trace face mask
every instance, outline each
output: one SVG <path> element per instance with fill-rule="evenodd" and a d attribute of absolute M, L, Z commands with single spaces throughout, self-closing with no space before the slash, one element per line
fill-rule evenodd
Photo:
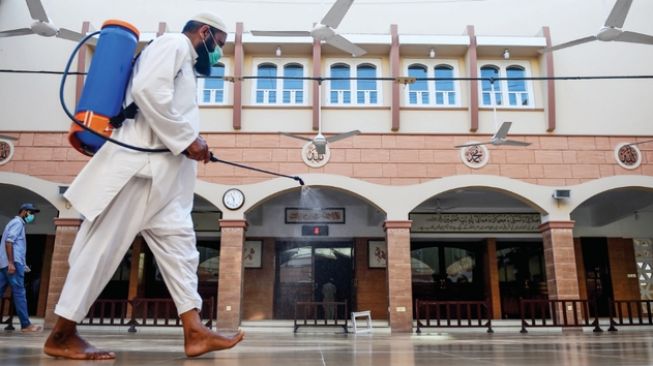
<path fill-rule="evenodd" d="M 221 59 L 222 55 L 222 50 L 217 44 L 213 52 L 209 53 L 209 62 L 212 66 L 216 64 Z"/>
<path fill-rule="evenodd" d="M 28 214 L 25 218 L 25 222 L 29 224 L 30 223 L 34 222 L 35 218 L 36 217 L 32 214 Z"/>
<path fill-rule="evenodd" d="M 201 46 L 196 49 L 198 56 L 195 66 L 195 70 L 200 74 L 206 76 L 210 76 L 211 68 L 214 64 L 215 65 L 222 56 L 222 49 L 218 46 L 212 33 L 210 33 L 212 38 L 216 44 L 213 52 L 209 52 L 208 46 L 206 44 L 206 40 L 203 40 L 203 47 Z"/>

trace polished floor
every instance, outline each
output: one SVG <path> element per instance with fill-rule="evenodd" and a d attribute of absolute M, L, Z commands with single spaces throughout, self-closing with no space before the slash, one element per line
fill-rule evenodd
<path fill-rule="evenodd" d="M 477 365 L 552 366 L 653 365 L 653 329 L 624 330 L 616 333 L 566 332 L 554 331 L 534 332 L 524 335 L 512 331 L 489 334 L 478 332 L 447 332 L 416 335 L 390 335 L 387 331 L 375 329 L 374 334 L 344 335 L 326 329 L 322 332 L 304 331 L 295 335 L 290 331 L 260 329 L 248 331 L 245 340 L 233 349 L 209 354 L 189 360 L 183 353 L 180 329 L 144 329 L 134 333 L 127 333 L 124 329 L 94 328 L 80 328 L 81 334 L 97 346 L 118 352 L 115 361 L 70 361 L 51 358 L 42 354 L 41 350 L 46 334 L 22 334 L 16 331 L 0 331 L 0 366 L 23 365 L 181 365 L 188 366 L 215 365 L 326 366 L 366 365 L 373 366 L 396 365 L 404 366 L 417 365 Z"/>

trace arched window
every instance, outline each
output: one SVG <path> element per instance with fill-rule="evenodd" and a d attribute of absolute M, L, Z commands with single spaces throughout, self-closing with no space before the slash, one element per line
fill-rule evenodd
<path fill-rule="evenodd" d="M 416 80 L 415 82 L 409 85 L 408 99 L 408 103 L 412 105 L 427 105 L 430 103 L 429 98 L 428 84 L 426 80 Z M 413 77 L 417 79 L 423 79 L 427 78 L 427 67 L 423 65 L 419 64 L 413 64 L 408 67 L 408 76 Z"/>
<path fill-rule="evenodd" d="M 258 66 L 257 73 L 258 78 L 256 84 L 256 103 L 261 104 L 273 104 L 277 102 L 277 78 L 276 80 L 277 72 L 277 66 L 270 63 L 265 63 Z"/>
<path fill-rule="evenodd" d="M 283 79 L 283 104 L 299 104 L 303 103 L 303 79 Z M 299 64 L 293 64 L 288 64 L 284 66 L 284 77 L 293 77 L 298 78 L 303 77 L 303 66 Z"/>
<path fill-rule="evenodd" d="M 345 64 L 335 64 L 331 66 L 330 72 L 330 76 L 334 78 L 346 78 L 341 80 L 331 80 L 330 101 L 333 104 L 351 104 L 351 80 L 349 79 L 350 75 L 350 67 Z"/>
<path fill-rule="evenodd" d="M 377 84 L 377 80 L 365 80 L 364 78 L 376 78 L 376 67 L 369 64 L 362 64 L 357 67 L 357 87 L 357 104 L 377 104 L 378 99 Z"/>
<path fill-rule="evenodd" d="M 526 85 L 526 81 L 522 79 L 523 80 L 507 80 L 507 84 L 508 96 L 509 105 L 514 106 L 529 106 L 529 94 Z M 506 68 L 507 78 L 521 78 L 525 77 L 525 69 L 520 66 L 513 65 Z"/>
<path fill-rule="evenodd" d="M 453 77 L 454 77 L 453 67 L 448 65 L 439 65 L 435 67 L 434 72 L 436 80 L 435 83 L 435 104 L 440 105 L 456 105 L 456 95 Z M 441 78 L 445 80 L 437 80 Z"/>
<path fill-rule="evenodd" d="M 491 65 L 487 65 L 482 67 L 481 68 L 481 77 L 485 79 L 482 82 L 482 104 L 487 106 L 491 106 L 495 103 L 499 106 L 503 104 L 502 102 L 501 83 L 498 81 L 494 81 L 494 99 L 492 96 L 492 83 L 486 79 L 493 78 L 499 78 L 499 67 Z"/>
<path fill-rule="evenodd" d="M 222 78 L 225 74 L 225 67 L 221 62 L 211 67 L 211 78 L 203 78 L 202 80 L 199 98 L 201 104 L 222 104 L 225 102 L 224 89 L 224 81 Z"/>

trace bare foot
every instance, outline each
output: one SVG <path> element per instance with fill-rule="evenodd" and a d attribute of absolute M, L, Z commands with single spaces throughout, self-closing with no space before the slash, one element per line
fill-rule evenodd
<path fill-rule="evenodd" d="M 237 334 L 229 338 L 212 331 L 207 328 L 195 329 L 184 334 L 184 344 L 185 352 L 188 357 L 195 357 L 211 351 L 216 351 L 229 349 L 233 347 L 238 343 L 243 340 L 244 334 L 243 330 L 239 330 Z"/>
<path fill-rule="evenodd" d="M 63 318 L 59 318 L 52 331 L 45 343 L 44 348 L 44 353 L 53 357 L 81 360 L 106 360 L 115 359 L 115 353 L 107 351 L 99 350 L 80 337 L 77 332 L 75 323 Z"/>

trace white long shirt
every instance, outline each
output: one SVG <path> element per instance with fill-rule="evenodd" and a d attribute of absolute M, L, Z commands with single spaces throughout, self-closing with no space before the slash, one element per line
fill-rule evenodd
<path fill-rule="evenodd" d="M 199 136 L 199 110 L 196 98 L 196 78 L 193 67 L 198 55 L 187 36 L 180 34 L 164 34 L 146 47 L 135 66 L 128 94 L 138 104 L 139 110 L 135 120 L 127 120 L 121 128 L 114 131 L 112 137 L 129 144 L 149 148 L 167 148 L 172 152 L 158 153 L 144 153 L 131 150 L 106 142 L 79 174 L 64 195 L 87 220 L 94 220 L 109 204 L 115 196 L 134 175 L 151 177 L 153 181 L 151 194 L 155 199 L 170 200 L 167 194 L 171 187 L 183 185 L 185 194 L 181 199 L 181 209 L 191 210 L 198 163 L 180 154 Z"/>

